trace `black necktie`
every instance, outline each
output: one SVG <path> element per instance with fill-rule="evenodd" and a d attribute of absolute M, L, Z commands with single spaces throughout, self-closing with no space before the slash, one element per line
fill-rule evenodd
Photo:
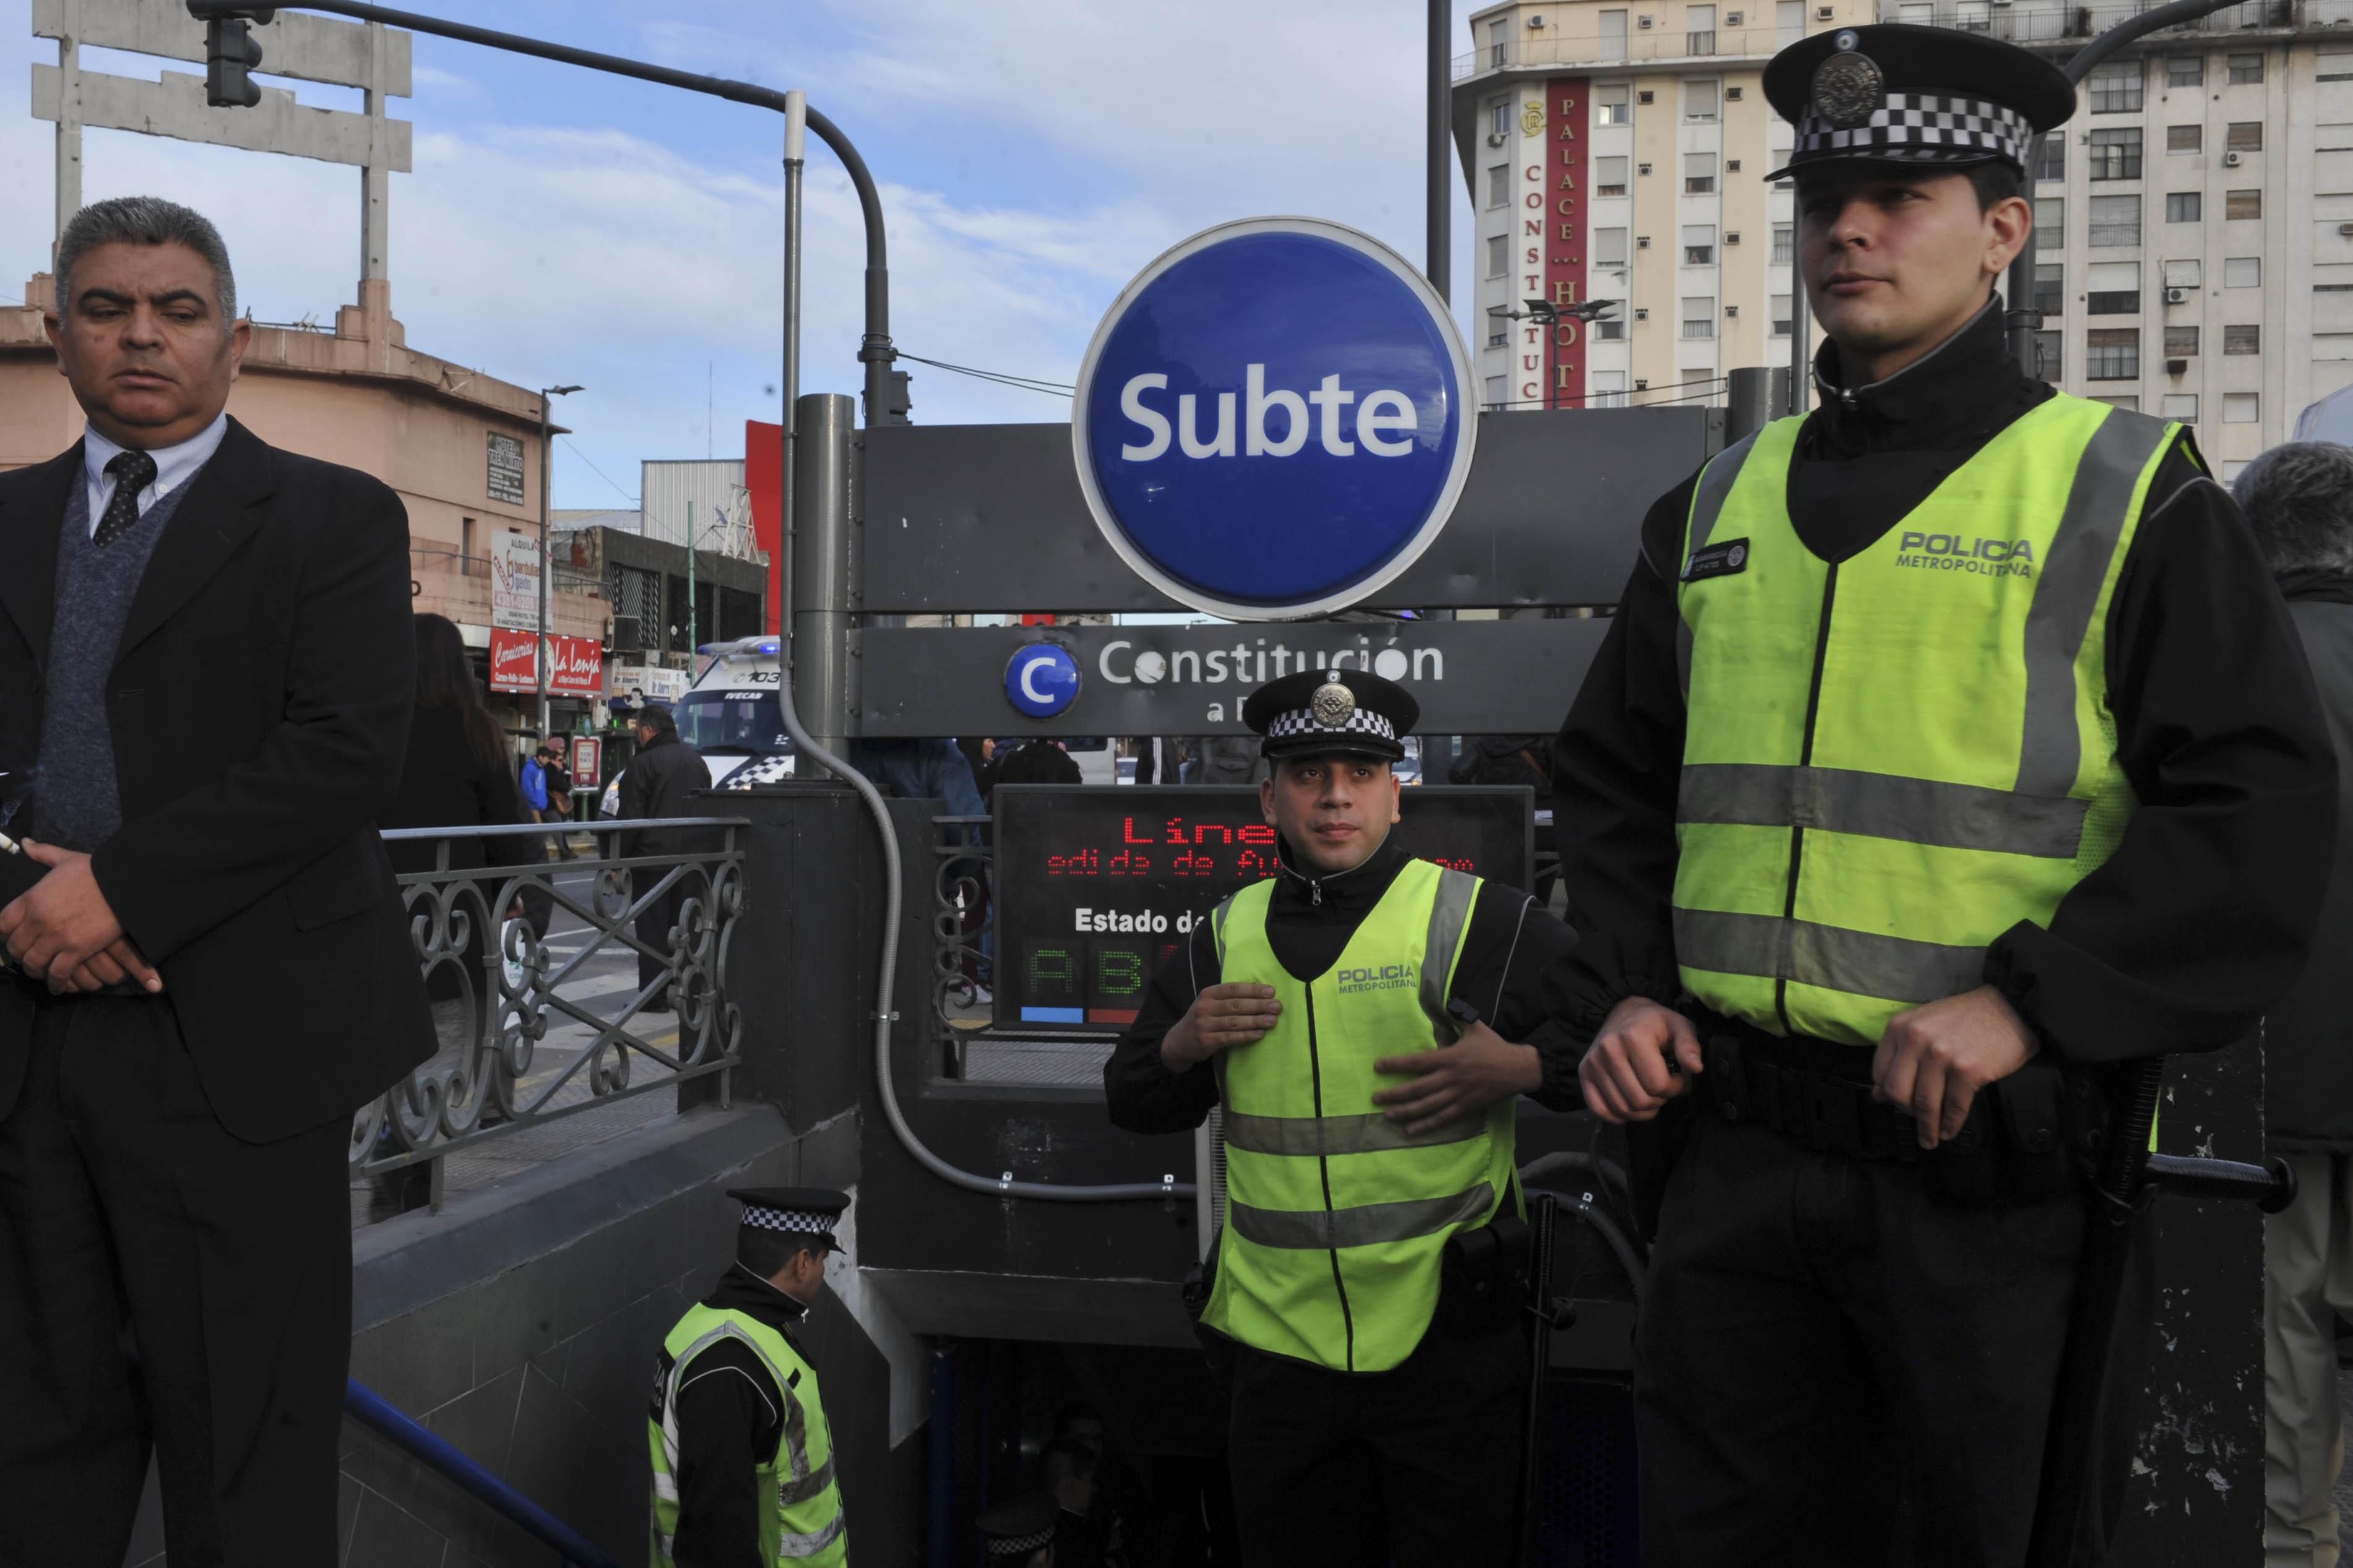
<path fill-rule="evenodd" d="M 158 468 L 153 458 L 143 451 L 125 450 L 108 461 L 105 471 L 115 479 L 115 487 L 104 513 L 92 536 L 93 544 L 101 551 L 111 544 L 139 521 L 138 495 L 154 480 Z"/>

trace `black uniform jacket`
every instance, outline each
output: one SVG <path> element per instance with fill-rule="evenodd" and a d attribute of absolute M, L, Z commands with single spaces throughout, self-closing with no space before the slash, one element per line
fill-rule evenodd
<path fill-rule="evenodd" d="M 1490 881 L 1482 889 L 1463 936 L 1449 1000 L 1468 999 L 1491 1028 L 1508 1040 L 1535 1046 L 1543 1060 L 1544 1082 L 1535 1100 L 1552 1110 L 1576 1109 L 1582 1103 L 1575 1074 L 1581 1048 L 1547 1014 L 1540 980 L 1577 941 L 1566 926 L 1518 889 Z M 1204 988 L 1219 982 L 1219 963 L 1210 921 L 1198 922 L 1185 948 L 1157 972 L 1138 1011 L 1104 1068 L 1110 1119 L 1124 1130 L 1165 1133 L 1199 1126 L 1219 1099 L 1215 1071 L 1209 1063 L 1174 1072 L 1160 1057 L 1160 1042 Z M 1283 870 L 1270 900 L 1267 926 L 1271 946 L 1286 972 L 1303 982 L 1325 973 L 1410 858 L 1391 839 L 1355 870 L 1314 879 L 1294 871 L 1288 844 L 1279 847 Z"/>
<path fill-rule="evenodd" d="M 714 1344 L 695 1358 L 679 1389 L 677 1410 L 680 1447 L 675 1478 L 681 1495 L 673 1559 L 678 1568 L 763 1568 L 759 1545 L 761 1510 L 775 1508 L 775 1499 L 757 1486 L 754 1470 L 776 1454 L 786 1417 L 780 1391 L 765 1365 L 749 1346 L 732 1337 Z M 714 1309 L 738 1310 L 791 1337 L 807 1310 L 797 1300 L 741 1266 L 732 1266 L 702 1304 Z"/>
<path fill-rule="evenodd" d="M 131 939 L 158 969 L 213 1113 L 237 1138 L 269 1142 L 348 1114 L 432 1053 L 435 1036 L 390 864 L 373 821 L 399 784 L 416 681 L 406 518 L 396 494 L 369 475 L 271 448 L 235 420 L 164 531 L 128 611 L 106 693 L 124 825 L 93 854 L 95 879 Z M 0 475 L 0 766 L 22 767 L 37 754 L 61 522 L 70 487 L 86 481 L 79 444 L 51 461 Z M 29 1045 L 34 992 L 19 978 L 0 985 L 0 1116 L 14 1103 Z M 41 835 L 20 817 L 11 836 Z"/>
<path fill-rule="evenodd" d="M 2344 830 L 2353 820 L 2353 574 L 2309 570 L 2284 575 L 2279 581 L 2308 658 L 2339 760 L 2339 832 L 2327 860 L 2331 879 L 2310 961 L 2299 981 L 2271 1009 L 2264 1020 L 2265 1084 L 2270 1140 L 2273 1148 L 2353 1152 L 2353 834 Z"/>
<path fill-rule="evenodd" d="M 2336 813 L 2334 761 L 2296 637 L 2243 520 L 2185 438 L 2160 463 L 2107 616 L 2107 675 L 2121 763 L 2140 803 L 2114 857 L 2067 893 L 2047 930 L 2023 921 L 1992 942 L 1983 973 L 2063 1060 L 2089 1061 L 2218 1047 L 2245 1034 L 2302 967 L 2317 910 Z M 1562 1020 L 1588 1038 L 1617 1000 L 1635 994 L 1667 1002 L 1680 992 L 1669 909 L 1677 857 L 1674 816 L 1686 716 L 1677 673 L 1675 578 L 1695 475 L 1654 504 L 1644 521 L 1641 552 L 1607 637 L 1555 742 L 1556 830 L 1580 944 L 1547 980 Z M 1802 542 L 1828 561 L 1867 548 L 2002 428 L 2053 394 L 2006 357 L 2000 300 L 1926 358 L 1881 382 L 1849 390 L 1837 384 L 1837 348 L 1825 343 L 1815 372 L 1822 403 L 1800 430 L 1788 505 Z"/>
<path fill-rule="evenodd" d="M 700 815 L 687 801 L 690 792 L 709 789 L 711 773 L 698 754 L 671 731 L 657 734 L 652 742 L 638 751 L 622 775 L 617 805 L 623 820 L 640 820 Z M 625 836 L 624 855 L 661 855 L 688 853 L 704 847 L 702 839 L 713 830 L 674 828 L 638 829 Z"/>

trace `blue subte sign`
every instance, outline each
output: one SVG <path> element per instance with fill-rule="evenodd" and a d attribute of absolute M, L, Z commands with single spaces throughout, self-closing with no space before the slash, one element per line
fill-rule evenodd
<path fill-rule="evenodd" d="M 1008 664 L 1004 681 L 1008 699 L 1017 710 L 1031 718 L 1050 718 L 1066 710 L 1079 695 L 1082 675 L 1075 659 L 1066 649 L 1052 642 L 1027 645 L 1016 652 Z"/>
<path fill-rule="evenodd" d="M 1171 248 L 1128 286 L 1098 329 L 1080 374 L 1072 431 L 1082 488 L 1106 538 L 1137 573 L 1178 601 L 1230 619 L 1272 619 L 1324 614 L 1358 602 L 1406 570 L 1446 523 L 1467 476 L 1475 435 L 1467 357 L 1446 305 L 1406 261 L 1371 237 L 1335 223 L 1265 217 L 1220 226 Z"/>

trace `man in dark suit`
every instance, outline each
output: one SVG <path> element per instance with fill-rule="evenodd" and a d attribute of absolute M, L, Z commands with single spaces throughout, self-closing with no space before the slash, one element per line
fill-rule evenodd
<path fill-rule="evenodd" d="M 151 1449 L 157 1455 L 168 1552 L 174 1563 L 327 1565 L 336 1560 L 337 1441 L 349 1343 L 350 1245 L 345 1153 L 351 1113 L 430 1054 L 433 1030 L 390 867 L 371 819 L 397 787 L 414 687 L 405 510 L 375 479 L 269 447 L 223 412 L 247 341 L 219 235 L 199 214 L 149 197 L 85 207 L 61 239 L 50 338 L 89 422 L 85 440 L 51 461 L 0 476 L 0 767 L 33 782 L 6 830 L 24 843 L 0 917 L 10 972 L 0 984 L 0 1563 L 117 1568 L 123 1559 Z"/>

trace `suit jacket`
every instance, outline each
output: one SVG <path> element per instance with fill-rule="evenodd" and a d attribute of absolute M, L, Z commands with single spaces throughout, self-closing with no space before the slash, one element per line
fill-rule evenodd
<path fill-rule="evenodd" d="M 93 853 L 93 874 L 127 933 L 156 967 L 215 1115 L 234 1136 L 269 1142 L 350 1113 L 432 1053 L 433 1028 L 389 862 L 373 820 L 398 786 L 415 684 L 406 512 L 394 492 L 370 476 L 269 447 L 236 421 L 164 529 L 130 607 L 106 691 L 124 825 Z M 0 763 L 22 767 L 37 754 L 60 527 L 70 485 L 84 482 L 79 445 L 47 463 L 0 475 Z M 20 978 L 0 982 L 0 1117 L 16 1102 L 28 1048 L 34 991 Z M 10 830 L 38 837 L 37 806 Z"/>

